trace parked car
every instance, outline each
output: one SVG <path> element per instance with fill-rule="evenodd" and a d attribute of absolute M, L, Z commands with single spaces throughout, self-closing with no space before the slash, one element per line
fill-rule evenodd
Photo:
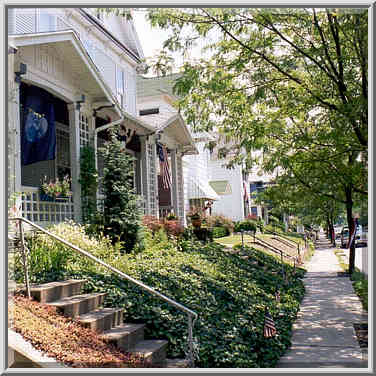
<path fill-rule="evenodd" d="M 355 247 L 367 247 L 368 243 L 368 226 L 366 225 L 363 226 L 359 225 L 357 229 L 357 231 L 355 241 Z"/>
<path fill-rule="evenodd" d="M 346 248 L 348 246 L 349 236 L 349 230 L 347 226 L 346 226 L 342 228 L 341 235 L 341 246 L 342 248 Z"/>
<path fill-rule="evenodd" d="M 368 242 L 368 226 L 362 227 L 364 226 L 358 225 L 357 228 L 355 238 L 355 247 L 363 247 L 367 246 Z M 344 226 L 341 232 L 341 247 L 344 248 L 348 247 L 349 237 L 349 230 L 347 226 Z"/>

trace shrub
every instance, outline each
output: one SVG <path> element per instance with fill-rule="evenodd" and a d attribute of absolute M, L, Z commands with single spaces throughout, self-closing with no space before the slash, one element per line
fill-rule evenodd
<path fill-rule="evenodd" d="M 159 219 L 153 216 L 144 216 L 142 219 L 142 224 L 152 231 L 153 234 L 163 229 L 169 237 L 173 237 L 177 238 L 181 236 L 184 232 L 184 228 L 177 219 L 169 219 L 165 218 L 163 219 Z M 174 217 L 169 217 L 172 218 Z"/>
<path fill-rule="evenodd" d="M 213 238 L 219 238 L 224 237 L 229 235 L 230 233 L 228 229 L 229 228 L 216 226 L 215 228 L 214 226 L 212 230 L 213 234 Z"/>
<path fill-rule="evenodd" d="M 367 311 L 368 311 L 368 281 L 364 274 L 357 270 L 351 274 L 350 280 L 351 279 L 352 280 L 354 289 L 356 294 L 358 295 L 362 303 L 363 308 Z"/>
<path fill-rule="evenodd" d="M 118 139 L 116 131 L 110 131 L 110 141 L 106 142 L 104 146 L 99 149 L 103 156 L 104 162 L 103 192 L 105 196 L 104 201 L 103 219 L 104 231 L 111 238 L 114 243 L 120 240 L 124 250 L 128 252 L 132 250 L 135 245 L 137 240 L 137 236 L 140 226 L 140 213 L 138 205 L 138 197 L 134 190 L 133 183 L 134 179 L 133 162 L 134 158 L 128 154 L 124 152 L 122 143 Z"/>
<path fill-rule="evenodd" d="M 211 228 L 216 227 L 223 227 L 227 229 L 228 230 L 228 234 L 234 231 L 234 225 L 233 221 L 229 218 L 223 215 L 210 215 L 212 216 L 207 216 L 205 219 L 205 224 L 206 222 L 207 226 Z"/>
<path fill-rule="evenodd" d="M 97 269 L 96 265 L 90 260 L 80 255 L 62 243 L 44 234 L 39 234 L 26 237 L 27 246 L 30 250 L 27 260 L 31 282 L 36 282 L 40 280 L 48 281 L 52 281 L 65 278 L 75 268 L 80 268 L 93 271 Z M 111 239 L 102 234 L 102 237 L 97 237 L 91 236 L 86 233 L 86 226 L 76 224 L 71 221 L 51 226 L 48 229 L 49 232 L 62 238 L 72 244 L 86 251 L 103 260 L 111 260 L 119 256 L 121 247 L 121 243 L 112 244 Z M 15 267 L 16 279 L 23 281 L 23 272 L 20 253 L 16 253 Z"/>
<path fill-rule="evenodd" d="M 153 233 L 153 234 L 163 228 L 163 223 L 157 218 L 153 216 L 147 215 L 146 215 L 142 217 L 142 221 L 143 225 L 150 229 Z"/>
<path fill-rule="evenodd" d="M 276 218 L 278 217 L 272 215 L 268 215 L 268 220 L 270 224 L 278 224 L 280 222 L 279 218 Z"/>
<path fill-rule="evenodd" d="M 97 211 L 97 205 L 96 196 L 98 185 L 98 175 L 97 171 L 95 167 L 95 152 L 93 147 L 89 146 L 85 146 L 81 148 L 80 155 L 80 175 L 79 182 L 81 186 L 81 195 L 82 217 L 84 223 L 91 223 Z"/>
<path fill-rule="evenodd" d="M 272 232 L 280 233 L 284 233 L 285 231 L 285 226 L 283 224 L 279 223 L 272 223 L 274 224 L 269 224 L 264 226 L 265 229 Z"/>
<path fill-rule="evenodd" d="M 254 233 L 257 229 L 257 222 L 247 219 L 247 220 L 239 222 L 236 223 L 234 229 L 235 232 L 248 231 L 254 231 Z"/>

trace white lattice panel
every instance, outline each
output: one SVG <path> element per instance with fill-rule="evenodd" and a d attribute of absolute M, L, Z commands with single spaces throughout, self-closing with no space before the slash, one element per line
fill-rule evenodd
<path fill-rule="evenodd" d="M 37 189 L 24 189 L 22 196 L 22 216 L 29 220 L 39 224 L 45 225 L 51 223 L 59 223 L 68 220 L 74 220 L 73 196 L 69 197 L 66 201 L 60 201 L 52 202 L 40 200 L 40 195 Z"/>
<path fill-rule="evenodd" d="M 88 145 L 89 141 L 89 119 L 87 115 L 83 113 L 80 113 L 79 119 L 80 135 L 80 146 L 82 147 Z"/>
<path fill-rule="evenodd" d="M 149 190 L 148 198 L 150 211 L 150 215 L 156 216 L 158 215 L 157 192 L 157 188 L 156 181 L 157 183 L 156 167 L 155 152 L 156 154 L 155 147 L 155 143 L 147 143 L 147 150 L 148 172 L 148 183 L 149 187 L 148 192 Z"/>

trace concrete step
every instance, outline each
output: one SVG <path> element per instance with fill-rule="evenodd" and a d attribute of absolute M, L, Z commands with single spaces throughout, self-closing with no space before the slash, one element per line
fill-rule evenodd
<path fill-rule="evenodd" d="M 129 351 L 133 347 L 139 342 L 144 340 L 144 324 L 135 324 L 125 323 L 118 326 L 108 330 L 104 331 L 101 337 L 121 349 L 125 351 Z"/>
<path fill-rule="evenodd" d="M 94 293 L 92 294 L 85 294 L 66 297 L 62 299 L 47 303 L 49 305 L 56 306 L 58 310 L 62 311 L 64 315 L 75 318 L 80 315 L 87 313 L 94 310 L 99 307 L 103 303 L 106 293 Z"/>
<path fill-rule="evenodd" d="M 145 340 L 137 343 L 134 347 L 129 350 L 130 353 L 136 354 L 141 356 L 146 363 L 152 364 L 156 366 L 165 367 L 166 363 L 166 353 L 168 341 L 164 340 Z"/>
<path fill-rule="evenodd" d="M 87 327 L 99 333 L 103 332 L 123 323 L 123 310 L 120 308 L 101 308 L 103 309 L 98 309 L 79 316 L 78 315 L 77 319 L 82 326 Z"/>
<path fill-rule="evenodd" d="M 86 280 L 67 280 L 63 281 L 59 281 L 42 284 L 32 284 L 30 290 L 32 298 L 33 297 L 38 301 L 42 303 L 46 303 L 58 300 L 67 297 L 79 294 Z"/>

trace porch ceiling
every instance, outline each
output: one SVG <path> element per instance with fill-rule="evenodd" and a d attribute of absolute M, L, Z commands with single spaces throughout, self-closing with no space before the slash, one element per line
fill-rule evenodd
<path fill-rule="evenodd" d="M 172 115 L 168 120 L 163 123 L 159 129 L 177 141 L 177 143 L 181 145 L 186 155 L 193 154 L 198 154 L 198 152 L 193 139 L 185 123 L 180 114 Z"/>
<path fill-rule="evenodd" d="M 72 30 L 68 31 L 30 34 L 12 35 L 9 39 L 10 43 L 18 47 L 36 45 L 52 45 L 57 51 L 64 64 L 64 68 L 68 67 L 73 72 L 77 79 L 77 89 L 91 97 L 93 101 L 97 102 L 102 101 L 109 101 L 112 103 L 118 103 L 113 96 L 111 90 L 105 82 L 98 69 L 87 53 L 82 43 Z"/>

